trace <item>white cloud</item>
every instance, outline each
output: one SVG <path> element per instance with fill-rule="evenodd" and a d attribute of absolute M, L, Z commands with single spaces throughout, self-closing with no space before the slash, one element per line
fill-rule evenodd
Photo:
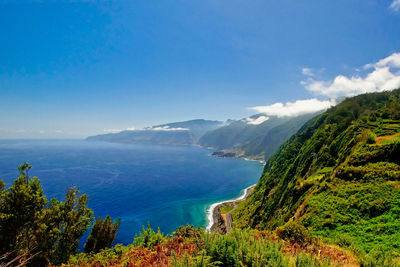
<path fill-rule="evenodd" d="M 163 126 L 161 127 L 150 127 L 140 128 L 136 129 L 135 127 L 130 127 L 123 129 L 104 129 L 103 131 L 107 133 L 118 133 L 124 131 L 141 131 L 145 130 L 152 131 L 186 131 L 191 129 L 178 127 L 176 128 L 171 128 L 168 126 Z"/>
<path fill-rule="evenodd" d="M 256 125 L 262 124 L 263 123 L 268 120 L 269 120 L 269 117 L 264 116 L 260 116 L 257 118 L 253 118 L 249 117 L 244 119 L 245 122 L 247 122 L 247 124 Z"/>
<path fill-rule="evenodd" d="M 55 130 L 55 134 L 56 133 L 62 134 L 64 132 L 61 130 Z"/>
<path fill-rule="evenodd" d="M 168 126 L 164 126 L 160 127 L 152 127 L 145 130 L 160 131 L 186 131 L 190 129 L 187 128 L 183 128 L 179 127 L 175 128 L 171 128 Z"/>
<path fill-rule="evenodd" d="M 351 96 L 364 93 L 385 91 L 400 88 L 400 71 L 396 70 L 396 69 L 400 68 L 400 53 L 395 53 L 383 59 L 382 59 L 375 63 L 365 65 L 364 69 L 375 68 L 364 77 L 356 75 L 349 77 L 340 74 L 331 81 L 325 81 L 315 80 L 311 78 L 301 83 L 306 89 L 312 92 L 332 97 L 345 96 Z"/>
<path fill-rule="evenodd" d="M 23 133 L 27 132 L 23 129 L 18 129 L 20 130 L 16 130 L 16 133 Z"/>
<path fill-rule="evenodd" d="M 103 131 L 107 133 L 118 133 L 124 131 L 130 131 L 139 130 L 141 129 L 137 129 L 134 127 L 127 127 L 129 128 L 121 129 L 104 129 Z"/>
<path fill-rule="evenodd" d="M 365 69 L 374 68 L 390 67 L 395 68 L 399 68 L 400 66 L 400 53 L 393 53 L 393 54 L 383 59 L 382 59 L 375 63 L 371 64 L 366 64 L 364 67 Z M 400 4 L 400 0 L 398 0 L 399 2 L 399 6 Z"/>
<path fill-rule="evenodd" d="M 302 68 L 302 74 L 308 76 L 314 76 L 314 74 L 312 70 L 313 69 L 308 68 L 304 68 L 306 67 Z"/>
<path fill-rule="evenodd" d="M 329 100 L 321 101 L 315 98 L 311 99 L 303 100 L 298 100 L 294 102 L 288 102 L 284 104 L 282 103 L 276 103 L 271 105 L 251 107 L 250 109 L 267 115 L 274 116 L 282 117 L 289 116 L 297 116 L 305 114 L 313 113 L 319 111 L 324 110 L 336 104 L 334 100 Z"/>
<path fill-rule="evenodd" d="M 396 11 L 399 11 L 400 9 L 400 0 L 395 0 L 391 3 L 390 8 Z"/>
<path fill-rule="evenodd" d="M 107 133 L 117 133 L 123 131 L 120 129 L 104 129 L 103 131 Z"/>

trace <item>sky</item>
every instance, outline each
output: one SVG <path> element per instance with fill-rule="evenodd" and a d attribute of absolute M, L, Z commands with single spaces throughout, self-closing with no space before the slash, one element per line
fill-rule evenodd
<path fill-rule="evenodd" d="M 281 116 L 295 116 L 334 105 L 336 97 L 354 95 L 366 92 L 389 90 L 400 87 L 400 0 L 308 0 L 304 1 L 286 0 L 239 1 L 235 0 L 83 1 L 4 1 L 0 2 L 0 138 L 80 138 L 117 129 L 138 129 L 157 124 L 201 118 L 215 120 L 240 119 L 258 113 Z"/>

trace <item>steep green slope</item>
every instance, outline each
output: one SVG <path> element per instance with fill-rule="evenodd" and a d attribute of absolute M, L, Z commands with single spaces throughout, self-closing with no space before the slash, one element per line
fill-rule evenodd
<path fill-rule="evenodd" d="M 236 146 L 245 153 L 245 156 L 249 156 L 260 155 L 264 159 L 268 159 L 279 147 L 282 143 L 295 133 L 310 119 L 316 115 L 316 113 L 312 113 L 295 117 L 283 122 L 283 123 L 270 129 L 259 136 L 252 138 L 248 141 L 243 144 Z"/>
<path fill-rule="evenodd" d="M 271 155 L 279 146 L 283 142 L 292 135 L 297 132 L 304 123 L 316 115 L 316 113 L 293 117 L 295 118 L 285 117 L 280 118 L 275 116 L 271 116 L 264 122 L 257 124 L 251 123 L 251 120 L 255 120 L 260 117 L 266 118 L 265 115 L 259 114 L 237 121 L 230 123 L 230 124 L 209 132 L 202 136 L 199 141 L 200 145 L 217 149 L 235 151 L 239 154 L 248 157 L 256 157 L 262 159 L 268 159 Z"/>
<path fill-rule="evenodd" d="M 212 147 L 216 149 L 230 149 L 234 147 L 247 142 L 250 140 L 260 138 L 267 132 L 271 129 L 287 121 L 289 119 L 287 118 L 270 117 L 269 119 L 262 123 L 258 124 L 252 124 L 244 119 L 232 122 L 230 124 L 209 132 L 200 138 L 199 144 L 203 146 Z M 256 119 L 259 117 L 264 115 L 258 114 L 248 118 Z"/>
<path fill-rule="evenodd" d="M 388 250 L 400 251 L 400 89 L 395 91 L 362 95 L 347 99 L 340 104 L 308 121 L 299 131 L 280 147 L 267 163 L 263 174 L 250 198 L 241 204 L 233 213 L 234 222 L 239 228 L 248 226 L 264 229 L 273 229 L 292 221 L 297 221 L 310 229 L 313 234 L 332 240 L 342 237 L 359 248 L 369 251 L 379 244 Z"/>

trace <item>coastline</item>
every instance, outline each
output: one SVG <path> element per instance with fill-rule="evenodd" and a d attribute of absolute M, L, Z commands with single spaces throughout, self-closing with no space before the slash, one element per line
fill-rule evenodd
<path fill-rule="evenodd" d="M 235 199 L 218 202 L 211 204 L 209 208 L 207 210 L 207 221 L 208 221 L 207 225 L 206 230 L 210 232 L 213 232 L 217 230 L 220 232 L 225 233 L 230 230 L 230 222 L 226 223 L 225 218 L 222 217 L 220 212 L 220 208 L 229 204 L 235 204 L 238 202 L 245 200 L 252 191 L 256 185 L 256 184 L 253 185 L 248 187 L 241 191 L 243 191 L 243 192 L 239 197 Z"/>
<path fill-rule="evenodd" d="M 243 157 L 244 160 L 249 161 L 253 161 L 258 162 L 264 165 L 266 164 L 266 161 L 264 160 L 260 160 L 254 159 Z"/>
<path fill-rule="evenodd" d="M 218 150 L 214 148 L 210 147 L 203 147 L 207 149 L 213 150 L 213 152 L 209 155 L 223 158 L 241 158 L 247 161 L 255 161 L 265 165 L 266 163 L 265 159 L 263 159 L 257 156 L 246 156 L 244 151 L 238 151 L 227 149 L 229 150 Z"/>

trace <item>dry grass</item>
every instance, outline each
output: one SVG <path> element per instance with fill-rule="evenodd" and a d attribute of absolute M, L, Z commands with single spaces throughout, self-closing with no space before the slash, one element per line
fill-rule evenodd
<path fill-rule="evenodd" d="M 137 247 L 130 250 L 119 257 L 114 259 L 100 262 L 95 260 L 89 263 L 83 262 L 77 265 L 64 265 L 69 267 L 76 266 L 84 267 L 88 266 L 95 267 L 109 266 L 115 267 L 119 266 L 140 267 L 147 267 L 151 266 L 164 267 L 171 266 L 172 259 L 174 254 L 178 258 L 186 254 L 192 255 L 193 253 L 198 252 L 198 247 L 193 242 L 189 242 L 185 241 L 183 237 L 175 237 L 177 238 L 172 238 L 163 244 L 157 245 L 151 250 L 150 249 Z"/>
<path fill-rule="evenodd" d="M 300 253 L 305 253 L 310 255 L 314 255 L 318 260 L 323 261 L 326 259 L 329 259 L 332 265 L 336 267 L 336 265 L 353 267 L 360 266 L 358 259 L 350 252 L 338 246 L 334 245 L 330 245 L 321 243 L 318 239 L 314 239 L 310 244 L 305 245 L 298 243 L 294 241 L 284 241 L 278 238 L 273 232 L 265 231 L 260 231 L 254 236 L 257 238 L 261 238 L 269 240 L 271 242 L 281 242 L 282 246 L 281 250 L 284 254 L 288 255 L 293 259 L 295 259 L 296 255 Z"/>
<path fill-rule="evenodd" d="M 173 257 L 180 258 L 185 254 L 192 255 L 200 251 L 195 243 L 180 237 L 172 238 L 161 244 L 156 246 L 152 249 L 142 248 L 136 247 L 116 258 L 101 262 L 94 260 L 88 263 L 82 262 L 76 265 L 64 265 L 66 266 L 83 267 L 89 266 L 93 267 L 112 266 L 146 267 L 151 266 L 166 267 L 171 265 Z M 282 244 L 281 251 L 294 262 L 297 254 L 301 253 L 305 253 L 309 255 L 314 255 L 318 260 L 323 261 L 328 258 L 333 266 L 347 266 L 352 267 L 359 266 L 358 260 L 352 253 L 334 245 L 329 245 L 321 243 L 318 239 L 314 239 L 310 244 L 305 245 L 297 243 L 294 241 L 284 241 L 278 238 L 276 233 L 268 231 L 262 231 L 254 233 L 253 237 L 257 239 L 263 239 L 272 242 L 278 242 Z"/>
<path fill-rule="evenodd" d="M 376 137 L 375 141 L 376 139 L 376 143 L 380 143 L 384 141 L 393 139 L 399 136 L 399 134 L 396 134 L 392 135 L 382 136 Z"/>

